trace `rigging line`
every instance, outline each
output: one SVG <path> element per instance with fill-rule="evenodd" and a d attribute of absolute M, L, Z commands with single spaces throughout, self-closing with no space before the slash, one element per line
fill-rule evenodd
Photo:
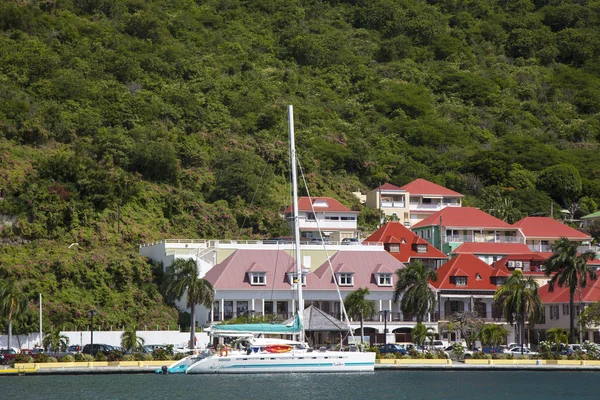
<path fill-rule="evenodd" d="M 336 289 L 341 305 L 346 324 L 350 327 L 350 322 L 337 280 L 334 273 L 332 265 L 322 233 L 318 218 L 315 217 L 315 220 L 321 241 L 326 257 L 329 268 L 332 274 L 333 280 L 335 284 Z M 310 194 L 299 158 L 297 159 L 298 166 L 301 177 L 305 187 L 311 208 L 312 213 L 316 216 L 313 203 Z M 355 343 L 356 340 L 352 329 L 350 329 L 349 329 L 352 339 Z"/>

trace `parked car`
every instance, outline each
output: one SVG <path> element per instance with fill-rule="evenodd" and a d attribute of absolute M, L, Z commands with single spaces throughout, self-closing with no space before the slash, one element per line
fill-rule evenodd
<path fill-rule="evenodd" d="M 11 348 L 9 349 L 0 349 L 0 354 L 4 358 L 0 361 L 4 364 L 6 364 L 15 359 L 15 358 L 18 353 L 15 349 Z"/>
<path fill-rule="evenodd" d="M 324 244 L 330 244 L 330 242 L 328 239 L 324 238 L 313 238 L 310 240 L 310 244 L 315 244 L 319 245 Z"/>
<path fill-rule="evenodd" d="M 473 357 L 474 352 L 465 348 L 463 354 L 459 356 L 456 355 L 453 350 L 454 349 L 452 345 L 450 345 L 443 349 L 444 353 L 446 354 L 448 358 L 455 359 L 469 359 Z"/>
<path fill-rule="evenodd" d="M 433 343 L 431 343 L 429 348 L 434 350 L 438 350 L 440 351 L 444 350 L 447 345 L 441 340 L 433 340 Z"/>
<path fill-rule="evenodd" d="M 93 345 L 89 344 L 85 345 L 82 350 L 83 355 L 84 354 L 88 354 L 95 355 L 98 353 L 104 353 L 102 354 L 107 355 L 113 350 L 113 346 L 112 346 L 105 344 L 98 344 L 94 343 Z"/>
<path fill-rule="evenodd" d="M 581 344 L 570 344 L 566 347 L 569 349 L 573 351 L 574 352 L 586 353 L 586 351 Z"/>
<path fill-rule="evenodd" d="M 361 243 L 359 239 L 354 237 L 350 238 L 343 238 L 341 244 L 344 245 L 361 245 Z"/>
<path fill-rule="evenodd" d="M 407 354 L 407 350 L 396 344 L 386 344 L 384 345 L 378 346 L 379 353 L 382 354 L 399 353 L 403 355 Z"/>
<path fill-rule="evenodd" d="M 520 357 L 521 355 L 526 356 L 536 356 L 539 354 L 536 352 L 534 352 L 529 349 L 530 348 L 524 347 L 523 346 L 523 350 L 520 346 L 518 347 L 514 347 L 510 349 L 509 349 L 507 353 L 510 354 L 514 355 L 516 357 Z"/>
<path fill-rule="evenodd" d="M 79 353 L 82 351 L 83 347 L 80 345 L 70 345 L 67 350 L 67 352 L 75 354 L 75 353 Z"/>

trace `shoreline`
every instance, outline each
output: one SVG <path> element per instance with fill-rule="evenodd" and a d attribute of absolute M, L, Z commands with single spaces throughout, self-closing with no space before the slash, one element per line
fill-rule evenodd
<path fill-rule="evenodd" d="M 557 363 L 551 364 L 503 364 L 499 365 L 489 364 L 477 364 L 457 362 L 451 363 L 418 363 L 381 364 L 375 363 L 375 372 L 388 371 L 418 370 L 425 371 L 514 371 L 518 370 L 537 371 L 600 371 L 600 365 L 585 365 L 572 363 L 562 364 Z M 48 375 L 58 375 L 133 374 L 150 374 L 163 375 L 155 371 L 168 364 L 154 361 L 146 365 L 128 366 L 110 366 L 106 365 L 100 366 L 57 366 L 36 368 L 28 365 L 27 367 L 7 368 L 0 369 L 0 376 L 18 376 L 29 375 L 33 376 Z"/>

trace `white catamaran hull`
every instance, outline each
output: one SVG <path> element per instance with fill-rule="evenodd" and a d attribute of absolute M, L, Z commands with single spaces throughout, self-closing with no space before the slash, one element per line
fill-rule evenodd
<path fill-rule="evenodd" d="M 230 374 L 243 373 L 283 373 L 302 372 L 306 373 L 333 372 L 374 372 L 375 353 L 369 352 L 340 352 L 336 351 L 320 352 L 313 352 L 270 354 L 238 354 L 223 356 L 216 355 L 199 361 L 188 368 L 186 373 L 193 374 L 226 373 Z"/>

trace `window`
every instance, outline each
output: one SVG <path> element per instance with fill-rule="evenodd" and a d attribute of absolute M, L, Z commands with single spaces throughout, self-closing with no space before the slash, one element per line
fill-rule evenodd
<path fill-rule="evenodd" d="M 506 277 L 496 277 L 495 280 L 495 284 L 498 286 L 505 284 L 505 283 L 507 279 Z"/>
<path fill-rule="evenodd" d="M 340 217 L 340 220 L 345 221 L 352 221 L 356 220 L 356 217 L 354 216 L 344 216 Z"/>
<path fill-rule="evenodd" d="M 400 252 L 400 245 L 398 244 L 390 244 L 389 247 L 389 252 L 392 253 L 396 253 Z"/>
<path fill-rule="evenodd" d="M 426 230 L 424 233 L 424 238 L 427 239 L 431 239 L 431 232 L 430 230 Z"/>
<path fill-rule="evenodd" d="M 416 249 L 417 253 L 426 253 L 427 251 L 427 245 L 423 244 L 420 244 L 416 246 Z"/>
<path fill-rule="evenodd" d="M 351 273 L 342 273 L 338 274 L 338 284 L 341 286 L 352 286 L 353 284 L 353 274 Z"/>
<path fill-rule="evenodd" d="M 306 219 L 310 221 L 314 221 L 316 218 L 315 219 L 315 214 L 313 213 L 307 213 L 307 215 Z"/>
<path fill-rule="evenodd" d="M 559 318 L 559 306 L 557 305 L 551 305 L 550 308 L 550 319 L 553 320 L 558 320 Z"/>
<path fill-rule="evenodd" d="M 562 307 L 562 311 L 563 315 L 569 315 L 570 311 L 569 313 L 569 305 L 567 304 L 563 304 Z"/>
<path fill-rule="evenodd" d="M 478 273 L 476 273 L 476 275 L 475 279 L 478 280 L 482 280 L 482 278 L 480 274 Z"/>
<path fill-rule="evenodd" d="M 456 276 L 455 278 L 454 276 L 454 282 L 456 286 L 467 286 L 467 277 Z"/>
<path fill-rule="evenodd" d="M 266 272 L 252 272 L 254 273 L 250 273 L 250 281 L 251 285 L 266 285 Z"/>
<path fill-rule="evenodd" d="M 325 220 L 336 221 L 337 221 L 341 218 L 338 216 L 325 216 Z"/>
<path fill-rule="evenodd" d="M 378 286 L 392 286 L 392 274 L 390 273 L 380 273 L 382 274 L 378 274 Z"/>
<path fill-rule="evenodd" d="M 297 283 L 297 273 L 288 273 L 288 280 L 290 284 L 291 285 L 295 283 Z M 301 278 L 303 287 L 304 286 L 306 285 L 306 273 L 303 272 Z"/>

